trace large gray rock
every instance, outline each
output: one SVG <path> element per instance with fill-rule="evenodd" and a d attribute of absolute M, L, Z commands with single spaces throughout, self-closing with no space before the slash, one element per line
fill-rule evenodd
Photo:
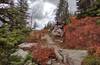
<path fill-rule="evenodd" d="M 21 49 L 19 49 L 14 53 L 10 55 L 13 56 L 17 56 L 22 58 L 22 60 L 26 59 L 28 54 L 30 54 L 28 52 Z"/>

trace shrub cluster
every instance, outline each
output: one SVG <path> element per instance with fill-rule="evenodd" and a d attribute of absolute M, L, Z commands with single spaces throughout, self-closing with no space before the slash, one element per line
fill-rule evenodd
<path fill-rule="evenodd" d="M 100 26 L 96 24 L 96 20 L 99 19 L 100 19 L 100 17 L 86 17 L 81 19 L 77 19 L 74 17 L 69 18 L 71 19 L 71 23 L 67 25 L 63 26 L 65 27 L 64 30 L 64 42 L 63 46 L 66 48 L 86 48 L 92 45 L 96 45 L 94 44 L 99 45 L 100 45 L 100 39 L 99 41 L 100 37 Z"/>

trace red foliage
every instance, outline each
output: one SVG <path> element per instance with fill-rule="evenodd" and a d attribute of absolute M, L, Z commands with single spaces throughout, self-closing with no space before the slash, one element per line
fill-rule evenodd
<path fill-rule="evenodd" d="M 64 27 L 64 42 L 63 46 L 66 48 L 86 48 L 92 45 L 96 45 L 94 44 L 99 45 L 100 45 L 100 26 L 96 25 L 96 19 L 99 18 L 100 18 L 100 17 L 88 17 L 81 19 L 77 19 L 74 17 L 70 17 L 71 21 L 71 24 L 69 24 L 65 26 Z"/>
<path fill-rule="evenodd" d="M 32 53 L 33 57 L 33 61 L 34 60 L 38 63 L 42 65 L 47 65 L 45 64 L 49 61 L 47 60 L 51 60 L 50 59 L 55 57 L 54 51 L 55 50 L 50 48 L 44 47 L 43 47 L 39 45 L 40 46 L 34 47 L 33 48 Z"/>

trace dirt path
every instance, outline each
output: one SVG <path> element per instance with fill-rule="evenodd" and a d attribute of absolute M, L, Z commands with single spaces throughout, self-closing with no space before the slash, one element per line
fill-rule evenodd
<path fill-rule="evenodd" d="M 62 48 L 60 48 L 57 46 L 57 42 L 53 41 L 53 39 L 48 35 L 45 36 L 46 39 L 47 39 L 48 45 L 50 47 L 51 46 L 52 47 L 52 46 L 55 47 L 57 50 L 60 50 L 61 49 L 61 52 L 60 53 L 64 57 L 63 59 L 67 59 L 70 65 L 81 65 L 81 63 L 85 56 L 87 56 L 87 50 L 70 50 L 70 49 L 62 49 Z M 65 58 L 65 57 L 67 57 Z M 67 59 L 68 58 L 68 59 Z"/>

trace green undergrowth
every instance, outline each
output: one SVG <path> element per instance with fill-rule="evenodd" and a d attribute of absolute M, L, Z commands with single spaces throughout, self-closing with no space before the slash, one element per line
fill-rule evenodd
<path fill-rule="evenodd" d="M 89 55 L 90 56 L 85 57 L 84 61 L 83 59 L 83 64 L 81 65 L 100 65 L 100 57 L 97 57 Z"/>

